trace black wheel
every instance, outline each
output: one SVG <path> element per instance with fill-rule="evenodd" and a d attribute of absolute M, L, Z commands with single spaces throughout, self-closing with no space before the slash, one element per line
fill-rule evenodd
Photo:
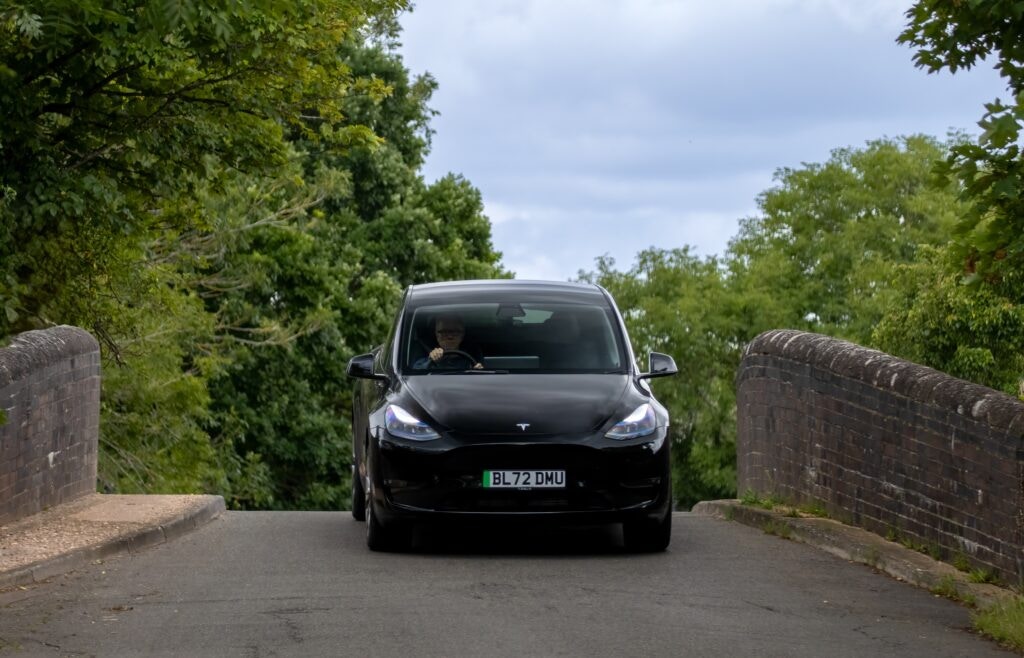
<path fill-rule="evenodd" d="M 352 472 L 352 492 L 351 511 L 353 518 L 357 521 L 366 521 L 366 498 L 362 481 L 357 465 L 353 463 Z"/>
<path fill-rule="evenodd" d="M 474 367 L 477 362 L 475 358 L 468 353 L 461 350 L 445 350 L 441 357 L 435 364 L 438 368 L 455 369 L 470 369 Z"/>
<path fill-rule="evenodd" d="M 367 528 L 366 541 L 369 549 L 378 552 L 390 552 L 399 551 L 409 548 L 411 535 L 405 527 L 396 523 L 385 526 L 380 523 L 373 511 L 373 506 L 368 494 L 364 503 Z"/>
<path fill-rule="evenodd" d="M 626 549 L 633 552 L 661 552 L 667 548 L 671 539 L 671 529 L 672 511 L 670 506 L 664 516 L 658 520 L 645 519 L 623 522 L 623 538 Z"/>

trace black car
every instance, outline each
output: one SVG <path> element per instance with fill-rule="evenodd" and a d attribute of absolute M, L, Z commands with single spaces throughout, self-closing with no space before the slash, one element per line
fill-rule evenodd
<path fill-rule="evenodd" d="M 594 524 L 622 522 L 626 548 L 641 551 L 663 551 L 670 542 L 672 504 L 667 411 L 653 396 L 645 380 L 677 373 L 672 357 L 652 351 L 647 373 L 637 367 L 621 316 L 607 290 L 592 284 L 502 280 L 431 283 L 408 287 L 386 341 L 373 352 L 351 358 L 347 373 L 362 380 L 355 390 L 353 413 L 353 517 L 367 522 L 367 544 L 373 550 L 397 550 L 409 544 L 412 524 L 449 520 L 553 521 Z"/>

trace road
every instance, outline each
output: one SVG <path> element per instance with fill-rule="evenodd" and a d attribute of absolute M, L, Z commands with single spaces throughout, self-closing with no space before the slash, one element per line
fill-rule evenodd
<path fill-rule="evenodd" d="M 425 656 L 739 656 L 1007 656 L 994 644 L 971 634 L 967 609 L 862 567 L 736 523 L 687 514 L 676 515 L 671 549 L 664 554 L 630 555 L 621 551 L 621 534 L 616 527 L 523 533 L 466 530 L 420 533 L 413 553 L 373 554 L 363 546 L 363 526 L 342 513 L 234 513 L 226 514 L 192 534 L 133 556 L 118 557 L 37 586 L 0 593 L 0 655 L 192 656 L 314 656 L 318 655 Z"/>

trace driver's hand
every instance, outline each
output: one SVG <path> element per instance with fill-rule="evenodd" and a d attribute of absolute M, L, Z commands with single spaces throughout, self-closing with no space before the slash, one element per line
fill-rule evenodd
<path fill-rule="evenodd" d="M 428 356 L 431 361 L 436 362 L 443 356 L 444 352 L 443 348 L 439 347 L 432 349 Z"/>
<path fill-rule="evenodd" d="M 483 364 L 478 362 L 472 367 L 475 369 L 483 369 Z"/>

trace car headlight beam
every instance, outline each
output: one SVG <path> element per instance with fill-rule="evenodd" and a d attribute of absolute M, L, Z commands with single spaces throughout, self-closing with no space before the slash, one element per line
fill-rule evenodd
<path fill-rule="evenodd" d="M 441 437 L 434 429 L 402 408 L 396 405 L 388 405 L 385 412 L 385 424 L 387 432 L 396 437 L 419 441 L 424 441 L 436 439 Z"/>
<path fill-rule="evenodd" d="M 645 403 L 636 408 L 633 412 L 617 423 L 605 434 L 606 438 L 621 440 L 643 437 L 653 433 L 656 429 L 656 418 L 653 407 L 649 403 Z"/>

